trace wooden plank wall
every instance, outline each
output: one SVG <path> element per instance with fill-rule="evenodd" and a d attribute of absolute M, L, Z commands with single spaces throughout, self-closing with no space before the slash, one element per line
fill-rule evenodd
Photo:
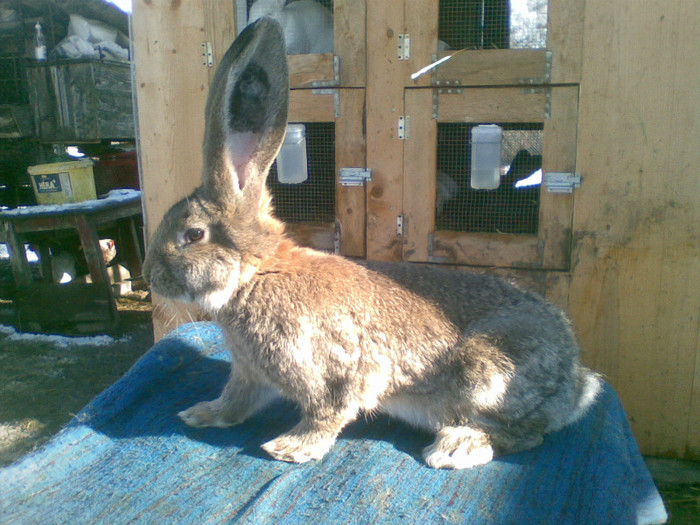
<path fill-rule="evenodd" d="M 584 53 L 580 100 L 577 168 L 584 180 L 575 197 L 574 239 L 569 308 L 586 354 L 587 362 L 604 373 L 620 395 L 643 453 L 700 458 L 700 318 L 700 28 L 700 12 L 696 0 L 638 2 L 634 0 L 586 0 L 585 11 Z"/>

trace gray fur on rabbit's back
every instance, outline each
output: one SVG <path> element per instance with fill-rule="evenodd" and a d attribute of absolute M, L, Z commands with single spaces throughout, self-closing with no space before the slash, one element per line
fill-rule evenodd
<path fill-rule="evenodd" d="M 480 423 L 487 427 L 507 425 L 529 418 L 546 420 L 545 432 L 554 431 L 578 419 L 598 393 L 600 379 L 579 363 L 579 348 L 569 320 L 561 310 L 543 300 L 538 294 L 518 287 L 495 276 L 456 269 L 444 269 L 422 265 L 368 261 L 363 264 L 395 281 L 421 298 L 434 303 L 459 333 L 459 340 L 452 351 L 462 360 L 451 364 L 469 377 L 467 381 L 475 391 L 493 382 L 493 375 L 505 374 L 507 381 L 507 398 L 496 405 L 485 406 L 486 411 L 479 414 Z M 463 391 L 455 391 L 454 396 L 463 395 Z"/>
<path fill-rule="evenodd" d="M 261 349 L 238 356 L 256 370 L 264 370 L 265 380 L 280 387 L 282 394 L 295 400 L 308 396 L 310 384 L 321 392 L 329 384 L 342 385 L 344 395 L 352 396 L 363 410 L 383 410 L 430 430 L 468 418 L 490 429 L 531 419 L 545 433 L 570 423 L 577 410 L 583 384 L 579 379 L 578 348 L 566 317 L 557 309 L 536 296 L 488 275 L 402 264 L 368 263 L 362 266 L 338 257 L 295 247 L 287 253 L 287 260 L 278 259 L 238 292 L 219 319 L 232 319 L 228 327 L 236 340 L 242 336 L 249 342 L 244 347 Z M 406 403 L 422 405 L 407 412 Z"/>

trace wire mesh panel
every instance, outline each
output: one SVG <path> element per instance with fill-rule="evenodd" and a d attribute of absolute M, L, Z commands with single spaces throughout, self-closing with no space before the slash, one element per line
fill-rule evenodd
<path fill-rule="evenodd" d="M 538 230 L 538 222 L 543 140 L 543 124 L 499 124 L 503 129 L 503 134 L 500 184 L 496 190 L 476 190 L 471 188 L 470 172 L 471 166 L 471 130 L 475 124 L 453 123 L 438 123 L 438 159 L 436 189 L 436 229 L 469 232 L 536 234 Z"/>
<path fill-rule="evenodd" d="M 441 0 L 439 6 L 439 23 L 438 32 L 441 48 L 450 49 L 493 49 L 516 48 L 546 48 L 547 16 L 547 0 Z"/>
<path fill-rule="evenodd" d="M 275 216 L 286 223 L 327 223 L 335 221 L 335 123 L 306 123 L 306 141 L 308 178 L 303 182 L 296 184 L 286 184 L 279 181 L 277 169 L 277 161 L 273 164 L 268 177 L 268 188 L 272 194 Z"/>

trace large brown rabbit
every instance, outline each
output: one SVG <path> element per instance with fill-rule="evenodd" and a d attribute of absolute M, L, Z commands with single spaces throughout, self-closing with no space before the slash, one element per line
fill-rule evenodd
<path fill-rule="evenodd" d="M 288 74 L 283 38 L 278 23 L 264 18 L 245 29 L 224 56 L 215 77 L 206 108 L 203 184 L 168 212 L 150 242 L 144 272 L 156 292 L 170 298 L 197 302 L 223 329 L 232 357 L 231 375 L 219 398 L 198 404 L 178 414 L 190 427 L 237 425 L 280 395 L 299 404 L 303 418 L 292 430 L 261 446 L 277 459 L 299 463 L 323 457 L 341 430 L 362 412 L 383 412 L 436 434 L 435 442 L 423 451 L 425 462 L 432 467 L 465 468 L 489 462 L 494 456 L 531 448 L 543 442 L 543 435 L 575 422 L 593 402 L 600 388 L 600 378 L 580 364 L 578 347 L 565 314 L 536 296 L 490 276 L 400 264 L 359 265 L 341 257 L 297 246 L 285 236 L 283 225 L 273 217 L 265 181 L 285 134 L 288 100 Z"/>

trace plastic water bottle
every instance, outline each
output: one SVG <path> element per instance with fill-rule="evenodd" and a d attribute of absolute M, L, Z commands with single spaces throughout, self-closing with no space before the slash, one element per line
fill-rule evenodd
<path fill-rule="evenodd" d="M 503 131 L 501 127 L 497 125 L 479 125 L 471 129 L 471 187 L 474 189 L 494 189 L 498 188 L 500 182 L 502 135 Z"/>
<path fill-rule="evenodd" d="M 45 37 L 44 37 L 41 24 L 38 21 L 35 25 L 35 39 L 34 56 L 37 61 L 45 61 L 47 57 L 47 51 Z"/>
<path fill-rule="evenodd" d="M 278 179 L 280 183 L 289 184 L 298 184 L 307 180 L 308 176 L 306 144 L 306 139 L 305 135 L 306 127 L 302 124 L 288 124 L 284 141 L 277 159 L 277 169 Z"/>

